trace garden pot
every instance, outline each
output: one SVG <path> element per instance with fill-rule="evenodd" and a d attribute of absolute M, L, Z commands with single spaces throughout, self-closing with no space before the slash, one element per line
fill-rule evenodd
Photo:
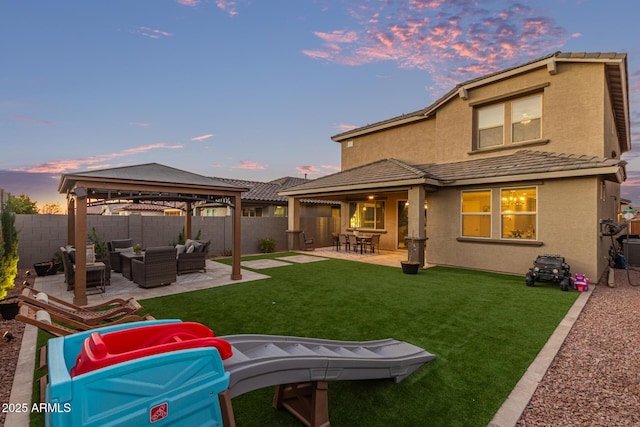
<path fill-rule="evenodd" d="M 401 263 L 403 273 L 406 274 L 417 274 L 420 266 L 421 265 L 417 262 L 403 261 Z"/>
<path fill-rule="evenodd" d="M 0 314 L 4 320 L 11 320 L 15 318 L 19 310 L 18 303 L 17 299 L 13 298 L 12 300 L 4 300 L 0 301 Z"/>
<path fill-rule="evenodd" d="M 37 276 L 41 277 L 48 275 L 55 275 L 59 269 L 59 265 L 60 264 L 48 261 L 44 262 L 35 263 L 34 266 Z"/>

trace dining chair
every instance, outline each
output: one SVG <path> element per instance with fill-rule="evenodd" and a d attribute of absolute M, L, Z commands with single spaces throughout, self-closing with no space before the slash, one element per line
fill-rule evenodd
<path fill-rule="evenodd" d="M 340 234 L 338 235 L 339 239 L 339 245 L 340 247 L 344 246 L 346 252 L 349 252 L 350 248 L 350 242 L 348 236 L 344 234 Z"/>
<path fill-rule="evenodd" d="M 379 253 L 379 250 L 380 234 L 373 234 L 369 240 L 368 240 L 366 245 L 370 247 L 370 251 L 373 255 L 374 254 L 377 247 Z"/>
<path fill-rule="evenodd" d="M 358 252 L 359 249 L 361 249 L 361 241 L 354 235 L 348 235 L 350 234 L 346 235 L 346 236 L 348 240 L 350 247 L 352 247 L 354 251 L 354 252 Z"/>

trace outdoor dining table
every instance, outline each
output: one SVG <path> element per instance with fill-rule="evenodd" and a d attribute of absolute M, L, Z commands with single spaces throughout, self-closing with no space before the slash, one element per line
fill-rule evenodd
<path fill-rule="evenodd" d="M 367 243 L 371 243 L 373 236 L 373 234 L 363 234 L 361 235 L 355 235 L 357 243 L 360 247 L 360 254 L 364 254 L 364 247 Z"/>

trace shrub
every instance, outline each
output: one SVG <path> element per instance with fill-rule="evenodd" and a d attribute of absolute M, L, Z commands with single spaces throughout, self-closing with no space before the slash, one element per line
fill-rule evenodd
<path fill-rule="evenodd" d="M 10 209 L 3 209 L 0 215 L 1 236 L 0 243 L 0 298 L 4 297 L 9 289 L 14 286 L 14 281 L 18 271 L 18 262 L 19 258 L 18 253 L 18 233 L 15 227 L 15 215 Z"/>
<path fill-rule="evenodd" d="M 259 247 L 261 252 L 264 253 L 269 253 L 274 252 L 276 244 L 276 241 L 272 238 L 260 238 L 258 239 L 259 243 Z"/>

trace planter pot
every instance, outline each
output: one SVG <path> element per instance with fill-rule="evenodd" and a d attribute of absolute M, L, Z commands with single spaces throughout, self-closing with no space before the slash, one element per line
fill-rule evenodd
<path fill-rule="evenodd" d="M 3 301 L 0 301 L 0 314 L 4 320 L 11 320 L 15 318 L 18 313 L 19 309 L 17 300 L 8 302 Z"/>
<path fill-rule="evenodd" d="M 55 275 L 59 268 L 59 264 L 50 262 L 40 262 L 34 264 L 34 268 L 38 277 L 49 275 Z"/>
<path fill-rule="evenodd" d="M 419 270 L 420 264 L 417 262 L 402 261 L 401 264 L 403 273 L 406 274 L 417 274 L 418 270 Z"/>

